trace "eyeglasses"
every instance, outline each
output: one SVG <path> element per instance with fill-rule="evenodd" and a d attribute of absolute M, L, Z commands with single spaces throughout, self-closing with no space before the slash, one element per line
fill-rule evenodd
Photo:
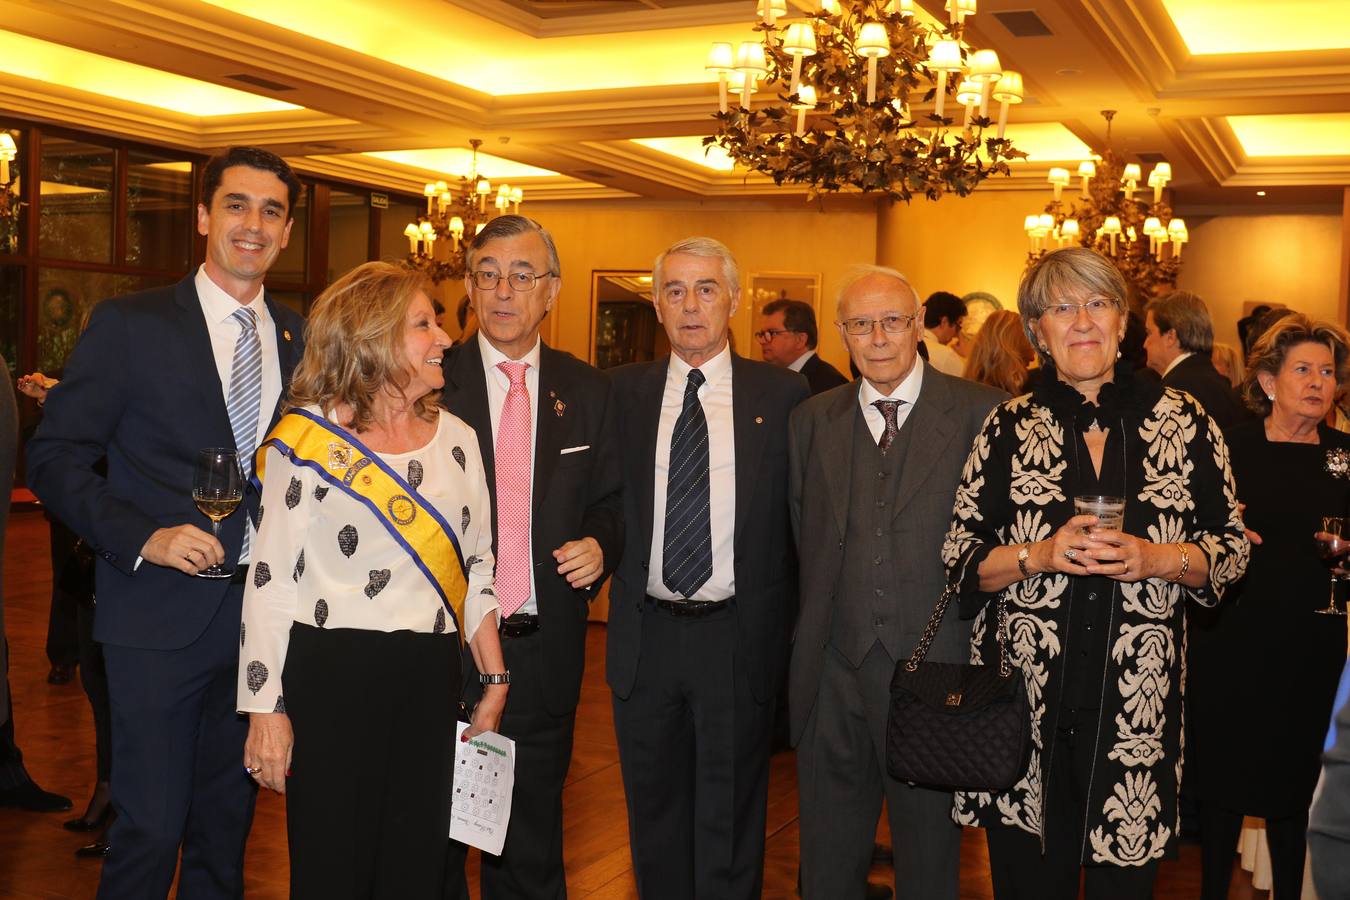
<path fill-rule="evenodd" d="M 794 333 L 800 333 L 795 329 L 765 329 L 754 332 L 754 337 L 760 341 L 769 341 L 781 334 Z"/>
<path fill-rule="evenodd" d="M 864 317 L 857 317 L 844 320 L 840 323 L 848 334 L 856 336 L 870 335 L 875 327 L 878 323 L 886 334 L 901 334 L 909 331 L 918 315 L 916 314 L 903 315 L 897 314 L 889 314 L 876 319 Z"/>
<path fill-rule="evenodd" d="M 1078 318 L 1080 309 L 1085 309 L 1091 319 L 1097 320 L 1104 319 L 1119 307 L 1114 300 L 1103 298 L 1094 298 L 1082 303 L 1061 302 L 1049 305 L 1044 312 L 1054 319 L 1061 321 L 1072 321 Z"/>
<path fill-rule="evenodd" d="M 514 272 L 505 276 L 507 283 L 511 290 L 518 292 L 523 292 L 533 290 L 539 278 L 555 276 L 555 272 L 547 272 L 540 274 L 528 272 Z M 494 290 L 503 276 L 499 272 L 488 270 L 479 270 L 470 273 L 473 284 L 479 290 Z"/>

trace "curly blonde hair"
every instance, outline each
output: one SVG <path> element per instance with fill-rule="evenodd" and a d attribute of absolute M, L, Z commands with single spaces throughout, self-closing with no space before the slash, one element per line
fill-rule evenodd
<path fill-rule="evenodd" d="M 1023 328 L 1020 315 L 1010 310 L 996 310 L 989 315 L 977 335 L 963 373 L 964 378 L 995 387 L 1014 395 L 1023 391 L 1027 378 L 1029 365 L 1036 356 Z"/>
<path fill-rule="evenodd" d="M 343 403 L 352 409 L 352 420 L 342 425 L 363 432 L 373 423 L 376 396 L 390 388 L 401 397 L 412 379 L 403 354 L 407 312 L 417 294 L 426 290 L 427 282 L 423 273 L 386 262 L 368 262 L 350 270 L 322 292 L 311 310 L 306 327 L 304 355 L 293 376 L 286 407 L 317 406 L 327 415 Z M 414 401 L 414 412 L 425 421 L 435 418 L 439 392 L 433 392 Z"/>
<path fill-rule="evenodd" d="M 1291 348 L 1305 343 L 1315 343 L 1325 346 L 1332 351 L 1337 388 L 1345 384 L 1350 374 L 1350 336 L 1342 326 L 1326 321 L 1316 321 L 1301 313 L 1290 312 L 1272 324 L 1255 343 L 1248 358 L 1246 374 L 1241 389 L 1242 397 L 1250 409 L 1262 417 L 1268 416 L 1272 409 L 1272 403 L 1259 383 L 1258 376 L 1263 373 L 1277 377 Z"/>

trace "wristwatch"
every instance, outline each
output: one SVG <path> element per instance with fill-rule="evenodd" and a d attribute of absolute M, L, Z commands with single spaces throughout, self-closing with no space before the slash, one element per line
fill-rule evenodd
<path fill-rule="evenodd" d="M 1019 550 L 1017 554 L 1017 563 L 1023 579 L 1031 577 L 1031 573 L 1026 565 L 1030 554 L 1030 544 L 1024 544 Z"/>
<path fill-rule="evenodd" d="M 479 680 L 481 685 L 505 684 L 510 684 L 511 680 L 510 671 L 507 670 L 501 673 L 489 674 L 479 674 Z"/>

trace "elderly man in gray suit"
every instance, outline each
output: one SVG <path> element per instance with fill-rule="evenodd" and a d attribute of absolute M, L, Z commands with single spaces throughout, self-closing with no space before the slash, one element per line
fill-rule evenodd
<path fill-rule="evenodd" d="M 861 265 L 848 273 L 838 293 L 837 324 L 862 379 L 810 398 L 793 412 L 790 422 L 790 510 L 800 549 L 800 614 L 789 675 L 791 737 L 796 747 L 801 811 L 802 896 L 807 900 L 863 897 L 883 797 L 889 812 L 897 898 L 955 900 L 958 890 L 960 829 L 950 820 L 951 794 L 907 785 L 888 776 L 883 758 L 889 683 L 896 663 L 912 653 L 945 582 L 940 550 L 951 520 L 954 497 L 964 461 L 986 415 L 1007 394 L 941 373 L 917 357 L 923 311 L 914 289 L 899 271 Z M 951 614 L 941 629 L 927 658 L 959 663 L 968 657 L 969 626 Z"/>

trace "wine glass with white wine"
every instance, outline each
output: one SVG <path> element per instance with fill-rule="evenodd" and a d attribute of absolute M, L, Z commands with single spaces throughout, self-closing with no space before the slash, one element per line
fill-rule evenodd
<path fill-rule="evenodd" d="M 193 499 L 198 509 L 212 521 L 213 535 L 220 540 L 220 522 L 236 510 L 243 498 L 244 479 L 236 451 L 228 448 L 207 448 L 198 451 L 193 480 Z M 229 578 L 234 576 L 234 565 L 215 564 L 198 573 L 199 577 L 214 578 Z"/>

